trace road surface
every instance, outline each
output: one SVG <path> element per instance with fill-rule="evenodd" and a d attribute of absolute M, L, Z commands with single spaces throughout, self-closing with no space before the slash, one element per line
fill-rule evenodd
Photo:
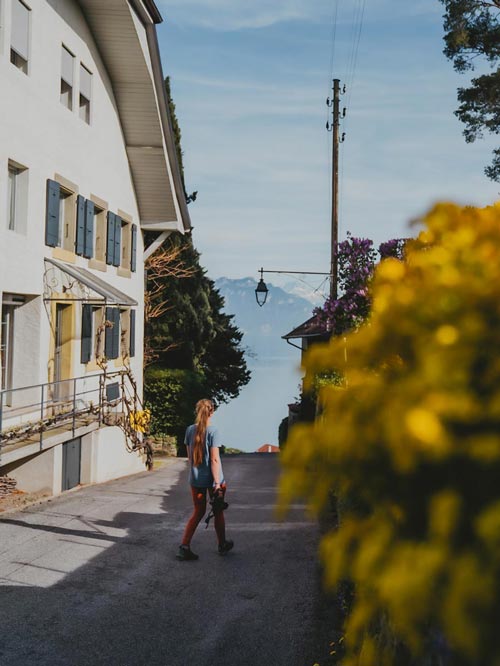
<path fill-rule="evenodd" d="M 186 461 L 173 458 L 160 470 L 73 491 L 42 505 L 0 517 L 0 666 L 253 666 L 258 664 L 280 666 L 308 666 L 312 664 L 316 602 L 316 566 L 317 528 L 306 519 L 301 505 L 295 505 L 283 523 L 274 514 L 278 458 L 267 453 L 223 457 L 228 489 L 227 536 L 235 541 L 235 549 L 225 557 L 218 556 L 213 525 L 206 531 L 202 522 L 191 545 L 201 558 L 195 562 L 177 562 L 175 555 L 190 508 Z"/>

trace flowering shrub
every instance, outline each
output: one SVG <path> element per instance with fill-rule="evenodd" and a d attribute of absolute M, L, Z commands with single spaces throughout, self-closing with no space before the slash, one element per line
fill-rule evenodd
<path fill-rule="evenodd" d="M 392 239 L 383 243 L 379 247 L 379 253 L 381 260 L 391 257 L 399 259 L 403 259 L 404 248 L 409 239 L 400 238 Z"/>
<path fill-rule="evenodd" d="M 369 313 L 370 305 L 369 286 L 376 262 L 377 256 L 372 240 L 352 237 L 349 233 L 347 239 L 338 244 L 337 253 L 338 275 L 338 297 L 334 299 L 327 299 L 324 305 L 314 311 L 318 322 L 328 331 L 335 335 L 339 335 L 355 328 L 365 321 Z M 394 239 L 380 245 L 379 252 L 381 258 L 393 257 L 401 258 L 406 241 L 405 239 Z"/>
<path fill-rule="evenodd" d="M 295 425 L 282 455 L 284 468 L 280 496 L 284 505 L 299 495 L 307 498 L 313 510 L 319 511 L 326 503 L 333 485 L 341 506 L 340 526 L 322 539 L 321 550 L 327 587 L 334 588 L 343 580 L 353 580 L 356 591 L 345 629 L 343 666 L 404 666 L 431 649 L 442 657 L 438 663 L 465 666 L 492 666 L 500 664 L 500 333 L 500 206 L 481 210 L 442 204 L 431 211 L 417 240 L 408 242 L 404 262 L 389 257 L 375 271 L 372 287 L 372 311 L 369 322 L 347 335 L 311 349 L 305 360 L 307 384 L 313 385 L 316 375 L 335 370 L 344 374 L 343 387 L 325 386 L 320 393 L 323 411 L 314 423 Z"/>

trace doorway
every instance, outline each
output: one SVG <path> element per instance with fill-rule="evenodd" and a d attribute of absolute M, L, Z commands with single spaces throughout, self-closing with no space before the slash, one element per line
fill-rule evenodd
<path fill-rule="evenodd" d="M 1 314 L 0 345 L 1 386 L 2 391 L 12 389 L 13 385 L 13 353 L 14 331 L 14 314 L 15 306 L 3 304 Z M 12 403 L 12 393 L 5 393 L 3 404 L 10 407 Z"/>
<path fill-rule="evenodd" d="M 71 355 L 72 333 L 72 305 L 57 303 L 55 312 L 54 351 L 54 374 L 53 379 L 54 383 L 53 392 L 54 400 L 57 401 L 68 399 L 70 392 L 70 382 L 64 381 L 71 378 Z"/>
<path fill-rule="evenodd" d="M 68 490 L 75 487 L 80 484 L 81 468 L 81 438 L 76 438 L 62 444 L 62 491 Z"/>

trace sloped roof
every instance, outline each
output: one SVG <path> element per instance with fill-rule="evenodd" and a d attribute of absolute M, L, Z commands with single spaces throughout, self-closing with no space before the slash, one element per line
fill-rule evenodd
<path fill-rule="evenodd" d="M 318 321 L 317 317 L 313 315 L 312 317 L 285 335 L 281 338 L 287 340 L 292 339 L 314 337 L 322 337 L 328 335 Z"/>
<path fill-rule="evenodd" d="M 257 449 L 256 453 L 279 453 L 280 451 L 279 447 L 278 447 L 274 445 L 266 444 Z"/>
<path fill-rule="evenodd" d="M 155 24 L 161 22 L 161 16 L 154 2 L 149 0 L 78 0 L 90 27 L 109 75 L 115 97 L 137 199 L 142 228 L 160 231 L 175 228 L 182 232 L 191 229 L 191 224 L 179 167 L 169 113 Z M 151 65 L 147 62 L 136 27 L 135 15 L 145 27 Z"/>

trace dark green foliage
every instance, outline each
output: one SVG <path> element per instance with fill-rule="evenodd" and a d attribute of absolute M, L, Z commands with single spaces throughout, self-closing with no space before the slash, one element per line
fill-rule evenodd
<path fill-rule="evenodd" d="M 278 433 L 278 437 L 279 447 L 282 448 L 287 440 L 288 434 L 289 424 L 289 420 L 286 416 L 280 423 Z"/>
<path fill-rule="evenodd" d="M 223 313 L 224 300 L 199 263 L 199 254 L 188 237 L 177 235 L 171 237 L 170 243 L 181 246 L 184 266 L 193 269 L 193 276 L 180 278 L 168 277 L 162 279 L 164 289 L 159 299 L 168 298 L 169 308 L 165 314 L 149 322 L 146 330 L 151 346 L 158 354 L 156 365 L 169 368 L 178 368 L 195 371 L 202 375 L 206 396 L 220 403 L 236 397 L 241 389 L 250 379 L 241 345 L 242 334 L 233 322 L 233 316 Z"/>
<path fill-rule="evenodd" d="M 500 127 L 500 0 L 440 0 L 445 6 L 444 24 L 445 34 L 445 54 L 453 63 L 455 69 L 459 72 L 474 70 L 479 58 L 484 59 L 493 71 L 472 79 L 470 87 L 458 89 L 458 98 L 460 105 L 455 115 L 465 124 L 464 136 L 468 143 L 482 137 L 484 130 L 498 135 Z M 500 182 L 500 148 L 494 151 L 493 163 L 485 169 L 486 176 L 495 181 Z"/>
<path fill-rule="evenodd" d="M 146 368 L 145 374 L 145 385 L 144 392 L 145 406 L 150 409 L 153 415 L 152 424 L 152 434 L 157 435 L 171 434 L 178 438 L 178 442 L 182 442 L 186 426 L 194 421 L 194 404 L 204 396 L 204 387 L 199 373 L 183 369 L 169 369 L 156 366 Z"/>
<path fill-rule="evenodd" d="M 180 171 L 183 188 L 187 203 L 195 201 L 197 197 L 197 191 L 193 192 L 189 196 L 186 191 L 183 161 L 183 152 L 181 146 L 181 131 L 176 112 L 176 107 L 172 98 L 170 82 L 170 77 L 166 77 L 165 82 L 165 86 L 169 107 L 170 120 L 174 137 L 178 162 Z"/>
<path fill-rule="evenodd" d="M 176 270 L 159 278 L 157 274 L 146 286 L 149 297 L 150 311 L 161 313 L 148 318 L 145 325 L 146 347 L 152 351 L 156 364 L 146 369 L 144 394 L 146 402 L 152 413 L 152 434 L 174 434 L 182 443 L 185 427 L 193 422 L 195 403 L 202 398 L 212 398 L 217 404 L 238 396 L 240 390 L 250 379 L 241 344 L 242 334 L 232 322 L 233 317 L 223 312 L 224 300 L 199 263 L 200 255 L 194 247 L 190 236 L 173 234 L 168 241 L 172 247 L 181 249 L 181 259 L 184 269 L 191 269 L 190 276 L 176 277 Z M 184 182 L 180 129 L 171 95 L 169 77 L 165 83 L 180 170 Z M 155 233 L 145 234 L 146 246 L 154 240 Z M 186 197 L 188 202 L 196 199 L 196 193 Z"/>
<path fill-rule="evenodd" d="M 151 392 L 150 381 L 159 368 L 182 371 L 177 376 L 181 384 L 195 375 L 197 384 L 184 387 L 182 423 L 184 427 L 192 422 L 195 402 L 202 397 L 211 398 L 217 403 L 225 402 L 238 395 L 242 387 L 248 383 L 250 376 L 241 346 L 242 333 L 233 323 L 233 317 L 223 312 L 224 300 L 199 263 L 199 255 L 188 236 L 174 235 L 168 242 L 182 247 L 182 255 L 184 266 L 193 268 L 192 277 L 162 277 L 163 289 L 157 300 L 167 299 L 169 308 L 163 315 L 146 323 L 146 333 L 150 345 L 157 353 L 156 367 L 146 372 L 146 393 Z M 169 411 L 172 407 L 172 398 L 166 394 L 148 394 L 154 422 L 159 419 L 158 429 L 162 432 L 172 432 L 171 417 L 165 417 L 161 414 L 165 408 Z M 176 388 L 172 396 L 181 390 Z"/>

